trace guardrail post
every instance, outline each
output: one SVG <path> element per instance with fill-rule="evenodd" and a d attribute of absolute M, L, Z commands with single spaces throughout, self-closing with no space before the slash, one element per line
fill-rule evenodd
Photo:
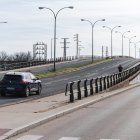
<path fill-rule="evenodd" d="M 113 76 L 113 85 L 115 85 L 115 73 Z"/>
<path fill-rule="evenodd" d="M 88 97 L 88 93 L 87 86 L 87 79 L 85 79 L 84 82 L 84 96 L 87 97 Z"/>
<path fill-rule="evenodd" d="M 113 84 L 112 75 L 110 75 L 110 86 L 111 88 Z"/>
<path fill-rule="evenodd" d="M 121 72 L 121 83 L 123 80 L 123 72 Z"/>
<path fill-rule="evenodd" d="M 93 95 L 93 79 L 90 79 L 90 95 Z"/>
<path fill-rule="evenodd" d="M 67 96 L 68 87 L 68 83 L 67 82 L 65 92 L 65 96 Z"/>
<path fill-rule="evenodd" d="M 103 79 L 104 90 L 106 90 L 106 76 L 104 76 Z"/>
<path fill-rule="evenodd" d="M 100 91 L 102 91 L 102 77 L 99 78 L 100 87 Z"/>
<path fill-rule="evenodd" d="M 98 93 L 98 76 L 95 80 L 95 93 Z"/>
<path fill-rule="evenodd" d="M 125 71 L 123 71 L 122 76 L 123 77 L 122 80 L 123 82 L 125 79 Z"/>
<path fill-rule="evenodd" d="M 78 80 L 77 85 L 77 89 L 78 93 L 77 91 L 78 97 L 78 99 L 81 100 L 81 90 L 80 86 L 81 80 Z"/>
<path fill-rule="evenodd" d="M 107 88 L 109 88 L 109 76 L 107 76 Z"/>
<path fill-rule="evenodd" d="M 71 82 L 70 85 L 70 102 L 73 103 L 74 101 L 74 97 L 73 86 L 74 82 Z"/>
<path fill-rule="evenodd" d="M 129 70 L 126 71 L 127 75 L 127 78 L 129 78 Z"/>
<path fill-rule="evenodd" d="M 120 83 L 119 82 L 119 74 L 116 74 L 116 84 Z"/>
<path fill-rule="evenodd" d="M 121 81 L 121 73 L 122 72 L 118 73 L 118 83 L 122 82 Z"/>

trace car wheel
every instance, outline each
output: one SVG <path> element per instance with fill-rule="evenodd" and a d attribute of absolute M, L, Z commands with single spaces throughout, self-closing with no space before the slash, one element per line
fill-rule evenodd
<path fill-rule="evenodd" d="M 36 93 L 36 95 L 40 95 L 41 93 L 41 88 L 42 90 L 41 85 L 40 86 L 39 84 L 38 89 Z"/>
<path fill-rule="evenodd" d="M 24 94 L 25 97 L 28 97 L 30 95 L 30 91 L 29 87 L 26 87 Z"/>
<path fill-rule="evenodd" d="M 5 91 L 4 93 L 3 91 L 1 94 L 2 97 L 5 97 L 6 95 Z"/>

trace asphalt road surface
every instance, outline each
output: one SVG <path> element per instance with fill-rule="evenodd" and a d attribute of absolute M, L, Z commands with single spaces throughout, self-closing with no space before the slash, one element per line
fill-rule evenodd
<path fill-rule="evenodd" d="M 74 80 L 83 79 L 88 79 L 95 78 L 99 76 L 107 75 L 112 74 L 118 72 L 118 70 L 117 68 L 120 63 L 123 66 L 124 70 L 128 68 L 137 62 L 138 62 L 138 60 L 130 58 L 119 58 L 117 59 L 93 66 L 88 67 L 84 69 L 79 70 L 68 73 L 61 74 L 56 76 L 50 76 L 46 78 L 42 78 L 42 94 L 38 96 L 34 95 L 31 96 L 27 98 L 25 98 L 18 96 L 13 96 L 9 95 L 5 97 L 0 97 L 0 106 L 2 106 L 8 104 L 15 103 L 32 99 L 37 98 L 44 96 L 48 96 L 60 93 L 64 93 L 65 91 L 65 87 L 67 82 L 76 81 Z M 59 68 L 61 65 L 60 63 Z"/>
<path fill-rule="evenodd" d="M 140 140 L 140 132 L 139 134 L 140 126 L 140 87 L 137 87 L 124 92 L 118 95 L 116 95 L 101 101 L 94 104 L 81 109 L 49 122 L 41 126 L 39 126 L 27 132 L 10 139 L 11 140 L 27 140 L 27 138 L 34 138 L 34 140 Z"/>

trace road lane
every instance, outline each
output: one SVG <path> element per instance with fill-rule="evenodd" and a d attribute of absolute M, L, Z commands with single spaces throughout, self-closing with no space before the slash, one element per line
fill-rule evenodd
<path fill-rule="evenodd" d="M 52 76 L 50 76 L 46 78 L 42 78 L 42 94 L 39 96 L 31 96 L 26 99 L 27 98 L 22 98 L 18 96 L 11 96 L 11 95 L 4 97 L 0 97 L 0 106 L 6 104 L 14 103 L 23 101 L 40 97 L 48 96 L 60 93 L 64 93 L 65 91 L 65 87 L 67 82 L 74 81 L 80 79 L 86 79 L 97 78 L 95 77 L 111 74 L 118 72 L 118 70 L 117 68 L 119 64 L 123 64 L 122 65 L 124 68 L 125 69 L 129 67 L 137 62 L 138 62 L 138 60 L 130 58 L 124 58 L 120 59 L 121 58 L 117 59 L 93 66 L 88 67 L 84 69 L 79 70 L 71 72 L 58 75 Z M 102 69 L 103 68 L 105 69 Z"/>
<path fill-rule="evenodd" d="M 96 103 L 64 116 L 56 119 L 45 124 L 28 131 L 28 132 L 21 134 L 20 135 L 10 139 L 11 140 L 15 140 L 20 137 L 27 135 L 39 135 L 43 136 L 43 138 L 39 140 L 58 140 L 64 137 L 69 138 L 80 138 L 80 140 L 99 140 L 103 139 L 124 140 L 140 140 L 140 132 L 139 134 L 140 126 L 140 95 L 139 90 L 140 92 L 140 87 L 136 87 L 135 89 L 130 89 L 129 91 L 125 91 L 124 93 L 114 96 Z"/>

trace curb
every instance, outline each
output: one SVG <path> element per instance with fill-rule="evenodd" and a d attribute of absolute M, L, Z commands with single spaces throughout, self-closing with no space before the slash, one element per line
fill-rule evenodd
<path fill-rule="evenodd" d="M 122 93 L 123 92 L 137 87 L 140 86 L 140 83 L 131 85 L 128 87 L 123 88 L 116 91 L 110 92 L 110 94 L 106 95 L 101 94 L 101 96 L 96 99 L 94 99 L 91 101 L 89 101 L 80 105 L 78 105 L 74 107 L 68 108 L 70 109 L 66 109 L 63 111 L 61 111 L 52 115 L 50 115 L 44 118 L 42 118 L 38 120 L 33 122 L 26 125 L 24 125 L 20 127 L 14 129 L 8 132 L 1 136 L 0 135 L 0 140 L 5 140 L 11 137 L 19 134 L 34 128 L 35 127 L 36 127 L 43 124 L 55 119 L 59 117 L 61 117 L 65 115 L 73 112 L 77 110 L 90 105 L 105 99 L 111 97 Z"/>

